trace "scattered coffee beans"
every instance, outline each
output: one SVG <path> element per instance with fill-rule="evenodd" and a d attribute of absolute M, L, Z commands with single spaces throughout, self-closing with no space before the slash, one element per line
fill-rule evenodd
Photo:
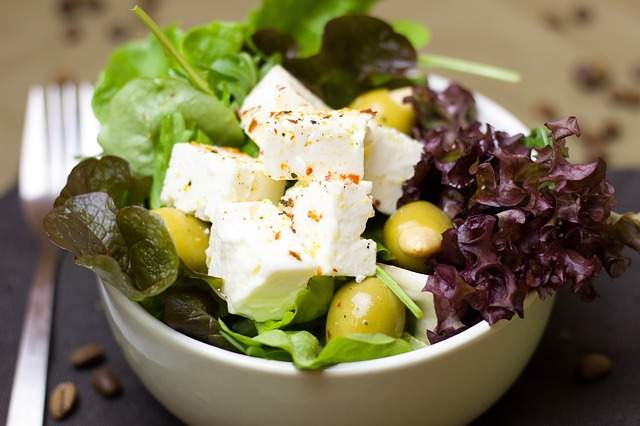
<path fill-rule="evenodd" d="M 57 385 L 51 393 L 49 397 L 49 407 L 50 415 L 56 420 L 60 420 L 66 417 L 71 413 L 75 406 L 77 398 L 77 393 L 76 386 L 71 382 L 64 382 Z"/>
<path fill-rule="evenodd" d="M 640 91 L 632 89 L 616 89 L 611 92 L 611 100 L 615 103 L 621 106 L 630 107 L 640 107 Z"/>
<path fill-rule="evenodd" d="M 612 362 L 606 355 L 599 353 L 590 353 L 583 356 L 579 361 L 576 370 L 577 378 L 582 382 L 587 383 L 595 381 L 602 378 L 608 374 L 612 367 Z"/>
<path fill-rule="evenodd" d="M 121 393 L 122 389 L 119 379 L 114 374 L 111 370 L 106 367 L 102 367 L 93 371 L 91 375 L 91 381 L 95 390 L 101 395 L 107 398 L 115 397 Z"/>
<path fill-rule="evenodd" d="M 547 102 L 541 101 L 534 105 L 534 111 L 538 116 L 546 121 L 554 120 L 559 118 L 559 115 L 556 109 L 552 105 Z"/>
<path fill-rule="evenodd" d="M 69 361 L 72 366 L 76 368 L 82 368 L 98 364 L 104 360 L 104 346 L 97 344 L 87 344 L 76 349 L 69 355 Z"/>

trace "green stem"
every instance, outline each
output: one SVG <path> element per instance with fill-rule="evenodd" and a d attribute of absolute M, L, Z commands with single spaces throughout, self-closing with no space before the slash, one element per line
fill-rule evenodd
<path fill-rule="evenodd" d="M 429 54 L 420 54 L 418 61 L 420 68 L 437 68 L 453 70 L 513 83 L 517 83 L 521 81 L 521 75 L 514 71 L 486 64 L 458 59 L 445 56 Z"/>
<path fill-rule="evenodd" d="M 376 277 L 382 281 L 407 308 L 417 319 L 421 319 L 424 315 L 423 311 L 420 308 L 405 292 L 395 280 L 385 271 L 378 265 L 376 265 Z"/>
<path fill-rule="evenodd" d="M 136 5 L 132 10 L 145 25 L 154 34 L 165 50 L 168 56 L 173 57 L 190 79 L 193 85 L 209 95 L 215 96 L 205 80 L 202 77 L 188 62 L 169 40 L 156 23 L 143 9 Z"/>

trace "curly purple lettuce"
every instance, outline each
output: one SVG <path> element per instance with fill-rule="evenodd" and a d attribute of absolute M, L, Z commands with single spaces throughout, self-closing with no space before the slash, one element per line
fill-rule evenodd
<path fill-rule="evenodd" d="M 432 273 L 424 289 L 434 294 L 439 326 L 427 334 L 431 342 L 444 340 L 483 319 L 491 324 L 518 315 L 522 317 L 524 300 L 528 292 L 535 291 L 544 299 L 565 285 L 584 300 L 592 300 L 596 295 L 592 280 L 604 269 L 613 277 L 623 273 L 629 262 L 621 253 L 625 245 L 640 249 L 640 222 L 637 215 L 613 213 L 614 189 L 606 178 L 606 164 L 601 159 L 587 164 L 573 164 L 568 160 L 565 139 L 581 133 L 575 116 L 547 123 L 527 137 L 500 132 L 487 125 L 485 131 L 475 119 L 475 104 L 470 93 L 455 83 L 439 94 L 424 87 L 416 88 L 411 99 L 419 117 L 413 135 L 425 144 L 425 153 L 414 178 L 406 183 L 400 204 L 422 198 L 438 203 L 453 220 L 454 227 L 443 234 L 443 247 L 437 258 L 431 260 Z"/>

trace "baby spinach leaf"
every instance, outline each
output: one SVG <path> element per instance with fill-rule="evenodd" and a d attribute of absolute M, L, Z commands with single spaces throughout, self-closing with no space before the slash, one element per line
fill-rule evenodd
<path fill-rule="evenodd" d="M 92 105 L 94 112 L 99 121 L 103 122 L 107 119 L 109 106 L 112 99 L 119 90 L 130 81 L 139 77 L 157 77 L 168 76 L 171 67 L 171 63 L 164 53 L 162 47 L 154 37 L 149 37 L 145 40 L 129 42 L 115 50 L 109 59 L 107 65 L 98 78 L 93 94 Z M 167 38 L 175 44 L 179 43 L 182 37 L 182 32 L 176 27 L 169 27 L 163 31 Z"/>
<path fill-rule="evenodd" d="M 215 335 L 220 335 L 220 328 L 216 316 L 217 307 L 214 300 L 211 295 L 201 290 L 194 288 L 181 288 L 177 285 L 163 294 L 163 321 L 172 328 L 177 330 L 189 336 L 202 341 L 207 341 Z"/>
<path fill-rule="evenodd" d="M 245 139 L 234 112 L 214 97 L 202 93 L 185 82 L 176 79 L 166 78 L 149 79 L 141 78 L 130 81 L 118 92 L 111 102 L 108 117 L 103 126 L 99 135 L 99 141 L 106 154 L 118 155 L 129 162 L 134 173 L 141 175 L 153 175 L 157 144 L 156 139 L 162 120 L 168 115 L 179 112 L 185 120 L 193 123 L 216 144 L 222 145 L 239 146 Z"/>
<path fill-rule="evenodd" d="M 106 192 L 92 192 L 71 197 L 50 211 L 44 219 L 44 228 L 52 242 L 75 255 L 77 263 L 94 271 L 105 283 L 118 289 L 131 299 L 138 301 L 161 293 L 174 283 L 178 275 L 179 261 L 172 241 L 161 219 L 154 214 L 139 206 L 132 206 L 117 210 L 115 203 Z"/>
<path fill-rule="evenodd" d="M 105 156 L 100 159 L 92 158 L 85 159 L 73 168 L 67 179 L 67 183 L 55 201 L 53 206 L 59 206 L 73 196 L 92 192 L 103 192 L 108 194 L 118 208 L 141 203 L 148 197 L 151 183 L 151 179 L 147 177 L 137 177 L 132 175 L 129 165 L 125 160 L 114 156 Z"/>
<path fill-rule="evenodd" d="M 300 55 L 305 56 L 316 53 L 319 49 L 321 37 L 326 23 L 333 18 L 351 14 L 365 13 L 375 4 L 377 0 L 263 0 L 261 7 L 253 11 L 249 17 L 249 21 L 256 29 L 267 28 L 274 28 L 284 33 L 291 34 L 300 47 Z"/>
<path fill-rule="evenodd" d="M 381 85 L 390 86 L 406 84 L 408 80 L 407 72 L 416 67 L 416 51 L 406 37 L 394 31 L 389 24 L 379 19 L 362 15 L 355 15 L 336 18 L 328 22 L 324 31 L 321 50 L 315 55 L 307 58 L 285 59 L 282 64 L 303 82 L 319 94 L 331 107 L 338 108 L 347 105 L 360 93 Z"/>
<path fill-rule="evenodd" d="M 396 32 L 405 36 L 409 40 L 416 50 L 422 49 L 424 47 L 428 44 L 431 38 L 431 31 L 427 26 L 419 22 L 410 20 L 397 20 L 392 22 L 392 27 Z"/>
<path fill-rule="evenodd" d="M 208 82 L 217 97 L 224 103 L 235 107 L 239 107 L 252 88 L 257 84 L 259 77 L 259 71 L 253 58 L 246 51 L 241 53 L 228 55 L 219 58 L 212 63 L 209 69 L 208 76 Z"/>

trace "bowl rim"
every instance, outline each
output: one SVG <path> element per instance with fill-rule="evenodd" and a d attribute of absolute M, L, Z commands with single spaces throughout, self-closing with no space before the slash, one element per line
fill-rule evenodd
<path fill-rule="evenodd" d="M 167 339 L 174 345 L 194 354 L 228 366 L 258 372 L 282 375 L 286 376 L 319 373 L 332 377 L 356 376 L 369 374 L 373 371 L 380 372 L 406 368 L 445 356 L 451 352 L 463 349 L 509 325 L 513 320 L 501 320 L 493 325 L 482 321 L 459 333 L 441 342 L 401 354 L 377 359 L 344 363 L 317 370 L 300 370 L 291 362 L 258 358 L 234 352 L 208 344 L 188 336 L 170 327 L 149 313 L 139 304 L 129 299 L 119 291 L 104 283 L 98 278 L 100 293 L 109 311 L 115 309 L 109 305 L 115 304 L 125 311 L 126 317 L 148 331 L 147 335 L 151 335 L 160 339 Z M 524 306 L 525 313 L 534 303 L 544 303 L 535 292 L 530 292 L 525 299 Z"/>
<path fill-rule="evenodd" d="M 153 316 L 137 303 L 130 300 L 119 291 L 105 284 L 98 278 L 102 298 L 108 304 L 115 302 L 136 322 L 159 338 L 167 338 L 173 343 L 187 351 L 233 367 L 264 373 L 273 373 L 287 376 L 317 373 L 332 377 L 356 376 L 368 374 L 372 371 L 379 372 L 407 368 L 417 364 L 442 357 L 454 351 L 462 349 L 509 325 L 510 321 L 502 320 L 492 325 L 483 320 L 458 334 L 436 344 L 398 355 L 370 360 L 338 364 L 321 370 L 302 371 L 289 362 L 257 358 L 213 346 L 190 337 L 171 328 Z M 519 119 L 501 105 L 474 90 L 473 95 L 477 105 L 480 118 L 487 115 L 496 118 L 500 125 L 500 129 L 513 133 L 525 133 L 529 130 Z M 436 74 L 429 74 L 429 85 L 437 90 L 442 90 L 452 81 Z M 524 308 L 525 314 L 533 303 L 542 303 L 536 292 L 530 292 L 525 299 Z M 486 109 L 491 109 L 490 115 L 486 113 Z M 108 305 L 109 310 L 114 308 Z"/>

